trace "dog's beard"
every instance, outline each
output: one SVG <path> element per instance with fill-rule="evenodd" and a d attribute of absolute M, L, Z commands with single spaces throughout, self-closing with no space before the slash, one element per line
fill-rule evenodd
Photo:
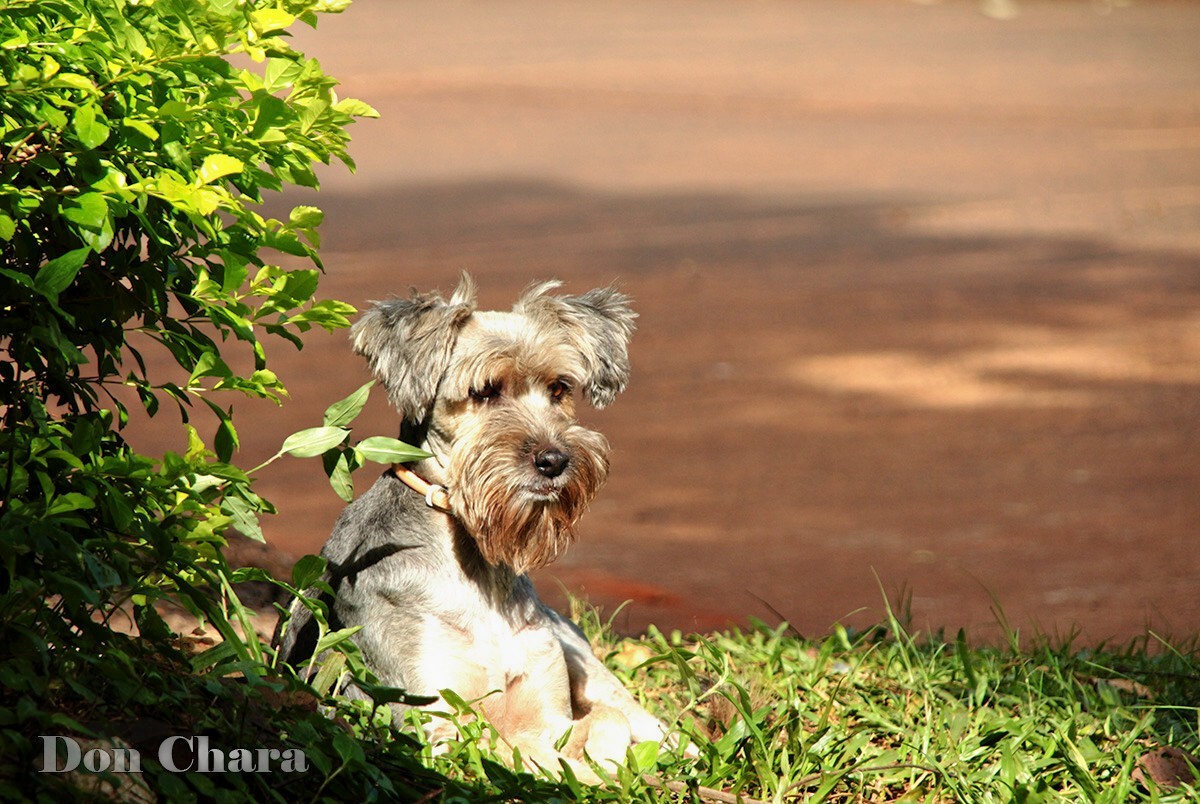
<path fill-rule="evenodd" d="M 574 526 L 606 479 L 608 468 L 608 442 L 599 434 L 575 425 L 552 440 L 569 455 L 569 463 L 561 477 L 546 479 L 534 471 L 526 443 L 534 443 L 524 430 L 518 440 L 496 432 L 493 421 L 491 438 L 473 438 L 458 442 L 450 459 L 451 504 L 459 521 L 474 538 L 484 559 L 493 565 L 506 564 L 519 575 L 556 561 L 575 538 Z"/>

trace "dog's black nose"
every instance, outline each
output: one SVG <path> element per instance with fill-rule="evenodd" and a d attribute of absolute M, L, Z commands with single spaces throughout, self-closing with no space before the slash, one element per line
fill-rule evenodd
<path fill-rule="evenodd" d="M 561 450 L 553 447 L 536 451 L 533 457 L 534 465 L 540 474 L 548 478 L 555 478 L 562 474 L 569 462 L 569 456 Z"/>

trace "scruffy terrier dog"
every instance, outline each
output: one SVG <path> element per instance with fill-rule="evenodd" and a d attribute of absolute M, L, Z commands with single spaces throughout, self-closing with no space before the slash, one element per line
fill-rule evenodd
<path fill-rule="evenodd" d="M 596 656 L 580 630 L 537 598 L 526 572 L 554 561 L 572 541 L 574 525 L 607 477 L 609 448 L 605 437 L 576 423 L 573 390 L 598 408 L 609 404 L 625 386 L 629 372 L 627 345 L 636 319 L 625 296 L 612 289 L 598 289 L 576 296 L 551 295 L 557 281 L 534 286 L 507 312 L 475 310 L 475 284 L 466 274 L 448 302 L 435 293 L 374 304 L 351 329 L 355 352 L 365 356 L 403 417 L 402 439 L 434 455 L 414 465 L 393 467 L 341 514 L 323 551 L 335 597 L 330 602 L 331 627 L 364 626 L 354 639 L 381 683 L 432 698 L 445 688 L 478 705 L 499 736 L 527 760 L 553 771 L 565 760 L 581 778 L 596 781 L 583 755 L 601 763 L 622 762 L 631 743 L 665 738 L 664 725 L 643 709 Z M 304 608 L 293 603 L 294 618 L 281 641 L 280 656 L 295 665 L 311 657 L 317 630 Z M 453 728 L 435 719 L 434 738 Z"/>

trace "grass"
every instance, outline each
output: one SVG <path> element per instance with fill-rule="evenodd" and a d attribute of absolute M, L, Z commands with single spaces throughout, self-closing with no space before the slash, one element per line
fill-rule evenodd
<path fill-rule="evenodd" d="M 756 624 L 748 630 L 689 638 L 652 631 L 640 640 L 616 640 L 602 627 L 595 613 L 584 610 L 580 618 L 591 636 L 608 650 L 608 661 L 650 709 L 676 724 L 699 748 L 698 760 L 645 750 L 631 754 L 631 769 L 618 775 L 606 790 L 518 778 L 468 740 L 429 760 L 448 777 L 481 782 L 502 799 L 523 783 L 525 800 L 551 800 L 564 796 L 600 801 L 735 801 L 738 796 L 763 801 L 1081 802 L 1200 801 L 1194 772 L 1188 784 L 1157 783 L 1138 770 L 1140 758 L 1164 746 L 1197 753 L 1200 668 L 1195 644 L 1174 645 L 1150 635 L 1121 648 L 1075 649 L 1069 640 L 1057 645 L 1040 636 L 1027 645 L 1010 629 L 1002 646 L 975 646 L 963 635 L 912 635 L 893 614 L 884 625 L 854 636 L 842 628 L 820 641 L 803 640 L 781 627 Z"/>
<path fill-rule="evenodd" d="M 140 640 L 115 636 L 105 655 L 66 655 L 63 666 L 51 665 L 44 712 L 19 696 L 0 708 L 11 756 L 0 756 L 0 798 L 58 801 L 78 796 L 79 777 L 29 773 L 37 748 L 31 735 L 69 732 L 145 744 L 146 772 L 135 780 L 113 779 L 113 787 L 132 782 L 170 801 L 587 801 L 792 802 L 914 801 L 927 802 L 1184 802 L 1200 800 L 1196 769 L 1176 759 L 1177 781 L 1160 769 L 1139 770 L 1142 759 L 1166 748 L 1185 758 L 1200 753 L 1200 658 L 1195 640 L 1175 643 L 1149 635 L 1122 647 L 1085 648 L 1040 637 L 1024 640 L 1010 628 L 1000 645 L 974 645 L 966 635 L 914 634 L 894 612 L 879 626 L 857 634 L 840 628 L 821 640 L 802 639 L 783 624 L 696 637 L 652 631 L 638 640 L 615 638 L 594 610 L 575 604 L 575 617 L 634 694 L 697 747 L 698 758 L 649 744 L 636 747 L 605 788 L 584 787 L 575 780 L 515 771 L 487 748 L 490 728 L 455 699 L 444 713 L 409 712 L 410 727 L 425 717 L 448 717 L 459 721 L 463 739 L 435 748 L 422 740 L 420 728 L 391 728 L 389 708 L 336 698 L 318 699 L 286 677 L 241 678 L 213 670 L 205 656 L 141 656 Z M 310 759 L 309 774 L 171 774 L 154 764 L 152 745 L 166 733 L 208 734 L 218 746 L 299 746 Z M 87 660 L 94 668 L 81 675 L 79 662 Z M 115 666 L 103 657 L 130 657 Z"/>

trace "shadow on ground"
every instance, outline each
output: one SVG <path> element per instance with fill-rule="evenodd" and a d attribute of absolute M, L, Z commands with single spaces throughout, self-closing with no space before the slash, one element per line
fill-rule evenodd
<path fill-rule="evenodd" d="M 906 598 L 916 627 L 973 627 L 982 638 L 994 633 L 993 593 L 1014 625 L 1064 633 L 1078 624 L 1089 640 L 1132 636 L 1147 625 L 1188 633 L 1200 620 L 1198 523 L 1200 519 L 1200 262 L 1194 254 L 1130 249 L 1092 237 L 1016 237 L 990 226 L 964 233 L 951 207 L 906 197 L 841 201 L 686 194 L 607 194 L 540 181 L 494 180 L 315 198 L 327 212 L 323 293 L 358 305 L 415 287 L 451 289 L 463 269 L 480 280 L 483 307 L 506 307 L 531 280 L 559 276 L 572 291 L 616 281 L 633 296 L 641 317 L 632 352 L 634 375 L 629 391 L 610 410 L 586 415 L 615 445 L 612 478 L 582 525 L 580 544 L 538 578 L 546 596 L 561 601 L 556 581 L 612 611 L 629 598 L 614 622 L 620 630 L 640 630 L 648 623 L 689 630 L 782 615 L 807 634 L 825 632 L 834 621 L 865 624 L 880 618 L 884 596 Z M 256 440 L 268 455 L 288 432 L 316 422 L 323 407 L 356 387 L 367 375 L 339 333 L 276 361 L 295 401 L 263 419 Z M 282 512 L 266 529 L 271 542 L 292 554 L 318 550 L 340 506 L 313 464 L 293 461 L 271 468 L 263 487 Z M 394 432 L 395 418 L 378 399 L 363 417 L 361 434 Z"/>

